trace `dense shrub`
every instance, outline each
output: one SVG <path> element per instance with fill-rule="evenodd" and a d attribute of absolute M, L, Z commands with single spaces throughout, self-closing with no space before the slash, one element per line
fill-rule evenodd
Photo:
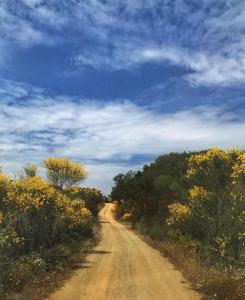
<path fill-rule="evenodd" d="M 70 258 L 72 254 L 72 250 L 71 247 L 63 244 L 57 244 L 59 245 L 54 245 L 53 247 L 46 249 L 42 251 L 41 256 L 44 260 L 46 262 L 47 266 L 48 269 L 52 270 L 56 268 L 60 268 L 61 264 L 62 266 L 64 262 L 69 261 L 69 256 Z"/>
<path fill-rule="evenodd" d="M 81 182 L 87 177 L 87 172 L 84 166 L 81 165 L 73 162 L 67 158 L 61 158 L 51 157 L 46 160 L 44 160 L 44 165 L 47 170 L 47 176 L 51 184 L 55 186 L 60 188 L 64 188 L 66 186 L 71 186 Z"/>
<path fill-rule="evenodd" d="M 5 215 L 2 224 L 8 224 L 15 233 L 17 239 L 21 241 L 19 244 L 19 252 L 16 254 L 25 253 L 47 247 L 58 241 L 62 240 L 64 234 L 72 230 L 82 230 L 90 224 L 91 220 L 91 214 L 81 199 L 72 200 L 60 191 L 51 186 L 40 178 L 35 176 L 17 180 L 12 182 L 7 193 L 4 201 L 5 209 Z"/>
<path fill-rule="evenodd" d="M 90 205 L 91 196 L 84 201 L 82 197 L 81 188 L 70 185 L 83 179 L 86 174 L 84 167 L 76 164 L 66 159 L 57 159 L 53 158 L 45 161 L 48 171 L 48 177 L 52 182 L 50 183 L 35 175 L 37 170 L 33 165 L 26 165 L 25 173 L 21 173 L 18 179 L 12 180 L 7 176 L 0 172 L 0 267 L 1 271 L 0 276 L 0 299 L 2 293 L 9 290 L 18 291 L 30 280 L 35 280 L 45 272 L 56 268 L 65 264 L 68 259 L 80 246 L 82 241 L 92 236 L 93 232 L 93 224 L 95 220 L 94 212 L 104 199 L 103 195 L 98 191 L 94 190 L 93 194 L 98 194 L 101 198 Z M 75 194 L 61 188 L 66 185 L 72 190 L 80 190 Z M 53 182 L 56 177 L 57 182 Z"/>
<path fill-rule="evenodd" d="M 3 216 L 3 210 L 5 206 L 4 203 L 4 202 L 6 198 L 8 190 L 9 192 L 10 184 L 11 182 L 9 177 L 4 174 L 0 172 L 0 210 L 1 214 L 0 223 L 1 224 Z"/>
<path fill-rule="evenodd" d="M 98 189 L 92 188 L 82 188 L 77 186 L 73 186 L 65 189 L 64 192 L 72 199 L 83 199 L 85 203 L 86 208 L 91 212 L 93 216 L 97 216 L 100 207 L 106 200 L 106 199 L 103 195 Z"/>
<path fill-rule="evenodd" d="M 37 279 L 44 273 L 46 269 L 46 265 L 44 261 L 37 255 L 32 254 L 27 256 L 22 256 L 17 260 L 8 260 L 5 264 L 1 264 L 1 269 L 0 280 L 3 291 L 4 290 L 20 291 L 21 289 L 28 281 Z"/>
<path fill-rule="evenodd" d="M 178 267 L 185 271 L 186 276 L 199 288 L 211 295 L 212 299 L 243 299 L 245 289 L 244 285 L 245 245 L 245 153 L 237 150 L 224 151 L 217 148 L 195 153 L 173 153 L 161 156 L 152 164 L 144 166 L 142 171 L 119 174 L 114 179 L 115 184 L 110 197 L 118 202 L 117 217 L 123 220 L 129 215 L 133 226 L 142 233 L 158 244 L 165 254 L 167 254 Z M 229 286 L 229 277 L 231 281 Z"/>
<path fill-rule="evenodd" d="M 242 179 L 245 173 L 245 168 L 243 167 L 242 160 L 244 154 L 238 151 L 234 150 L 226 152 L 220 149 L 212 149 L 204 153 L 193 155 L 189 160 L 189 169 L 187 173 L 188 179 L 192 185 L 189 191 L 189 197 L 184 205 L 177 202 L 169 205 L 170 216 L 166 223 L 181 229 L 184 234 L 188 234 L 204 243 L 205 245 L 209 245 L 215 255 L 224 260 L 229 260 L 234 259 L 244 261 L 244 252 L 245 242 L 244 237 L 245 221 L 244 217 L 245 205 L 245 186 L 242 186 Z"/>

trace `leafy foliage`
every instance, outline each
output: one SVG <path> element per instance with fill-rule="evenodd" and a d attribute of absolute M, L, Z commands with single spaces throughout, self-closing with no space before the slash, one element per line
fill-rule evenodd
<path fill-rule="evenodd" d="M 226 151 L 216 148 L 203 153 L 192 156 L 189 160 L 189 168 L 187 173 L 187 177 L 190 182 L 195 185 L 191 187 L 185 208 L 189 213 L 181 220 L 182 225 L 176 221 L 172 223 L 178 227 L 182 226 L 183 233 L 187 233 L 209 245 L 214 252 L 225 259 L 240 258 L 244 255 L 244 240 L 243 238 L 245 227 L 244 213 L 245 209 L 245 190 L 240 181 L 243 177 L 245 173 L 241 159 L 245 154 L 236 150 Z M 170 221 L 179 211 L 173 206 L 177 204 L 170 204 Z"/>
<path fill-rule="evenodd" d="M 20 178 L 33 177 L 37 176 L 38 170 L 38 166 L 35 164 L 26 164 L 21 170 L 19 174 L 19 176 Z"/>
<path fill-rule="evenodd" d="M 1 270 L 0 279 L 0 298 L 1 296 L 1 290 L 13 289 L 20 290 L 27 281 L 35 278 L 42 273 L 49 269 L 50 259 L 44 255 L 51 251 L 53 256 L 52 262 L 53 266 L 61 260 L 54 255 L 60 256 L 60 249 L 67 249 L 65 253 L 70 253 L 70 248 L 73 244 L 92 236 L 94 222 L 96 221 L 94 211 L 98 212 L 98 205 L 102 203 L 105 199 L 99 190 L 91 189 L 83 189 L 77 186 L 72 185 L 85 178 L 86 173 L 85 168 L 74 163 L 66 159 L 58 159 L 50 158 L 45 161 L 50 182 L 45 181 L 40 177 L 36 176 L 36 167 L 28 164 L 25 168 L 25 176 L 12 180 L 6 175 L 0 172 L 0 266 Z M 87 193 L 91 196 L 83 200 L 83 196 Z M 68 189 L 60 189 L 66 185 Z"/>
<path fill-rule="evenodd" d="M 143 167 L 143 171 L 120 174 L 114 178 L 115 185 L 112 190 L 111 197 L 118 202 L 117 216 L 123 220 L 131 221 L 134 226 L 146 235 L 153 239 L 168 245 L 174 251 L 184 247 L 196 260 L 195 265 L 201 264 L 205 266 L 196 268 L 201 273 L 193 272 L 200 277 L 199 284 L 205 291 L 215 295 L 215 299 L 240 299 L 242 284 L 244 277 L 245 253 L 245 153 L 234 149 L 224 151 L 218 148 L 196 153 L 173 153 L 161 156 L 153 163 Z M 230 291 L 224 285 L 231 273 L 233 287 L 229 289 L 233 294 L 224 295 Z M 232 272 L 227 272 L 223 277 L 220 270 L 232 266 Z M 180 264 L 185 270 L 182 254 L 177 254 L 181 257 Z M 205 270 L 210 278 L 199 270 Z"/>
<path fill-rule="evenodd" d="M 119 174 L 114 179 L 115 184 L 112 190 L 111 198 L 120 202 L 120 205 L 118 211 L 119 212 L 118 216 L 121 217 L 126 212 L 132 213 L 133 220 L 138 221 L 142 218 L 150 218 L 154 217 L 160 220 L 168 214 L 168 205 L 177 200 L 184 201 L 186 197 L 188 184 L 185 175 L 187 168 L 187 159 L 192 154 L 184 153 L 171 153 L 171 154 L 158 157 L 155 163 L 144 166 L 142 171 L 136 172 L 131 171 L 125 174 Z"/>
<path fill-rule="evenodd" d="M 51 157 L 44 161 L 44 165 L 47 170 L 47 176 L 51 184 L 52 184 L 57 187 L 62 188 L 65 186 L 71 186 L 83 181 L 87 176 L 87 173 L 85 167 L 73 162 L 66 158 L 59 158 Z"/>
<path fill-rule="evenodd" d="M 86 207 L 91 212 L 93 216 L 97 216 L 98 212 L 99 212 L 99 208 L 106 200 L 106 199 L 100 191 L 94 188 L 83 188 L 76 186 L 71 186 L 73 187 L 68 187 L 65 191 L 66 194 L 72 199 L 83 199 Z"/>

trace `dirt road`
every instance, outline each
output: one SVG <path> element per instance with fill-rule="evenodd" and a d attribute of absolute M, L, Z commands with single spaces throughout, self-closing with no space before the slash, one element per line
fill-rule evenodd
<path fill-rule="evenodd" d="M 75 272 L 73 277 L 59 290 L 49 297 L 50 300 L 134 300 L 196 300 L 201 298 L 196 292 L 191 290 L 189 285 L 185 283 L 182 276 L 167 259 L 163 258 L 158 251 L 154 249 L 144 242 L 138 236 L 116 221 L 113 216 L 113 204 L 107 204 L 100 213 L 102 225 L 102 239 L 100 243 L 87 257 L 87 261 L 85 267 Z"/>

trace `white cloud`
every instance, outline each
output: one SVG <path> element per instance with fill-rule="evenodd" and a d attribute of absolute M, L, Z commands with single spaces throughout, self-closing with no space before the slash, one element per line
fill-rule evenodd
<path fill-rule="evenodd" d="M 160 63 L 168 62 L 172 64 L 184 67 L 192 72 L 184 77 L 192 84 L 209 86 L 216 85 L 222 85 L 224 86 L 245 81 L 245 48 L 243 53 L 238 57 L 228 57 L 226 58 L 221 55 L 216 55 L 210 56 L 201 52 L 199 53 L 186 50 L 188 49 L 169 47 L 158 47 L 154 46 L 150 47 L 131 45 L 124 46 L 120 44 L 119 48 L 115 48 L 114 51 L 110 51 L 103 48 L 94 53 L 90 51 L 85 51 L 74 57 L 72 61 L 75 65 L 89 65 L 99 69 L 103 68 L 120 69 L 128 69 L 147 62 Z"/>
<path fill-rule="evenodd" d="M 40 0 L 21 0 L 23 3 L 29 7 L 34 8 L 38 5 L 39 5 L 44 1 Z"/>
<path fill-rule="evenodd" d="M 91 3 L 84 2 L 83 9 L 78 13 L 85 24 L 93 24 L 94 33 L 106 40 L 95 54 L 92 50 L 82 49 L 72 60 L 77 65 L 90 65 L 95 68 L 128 69 L 147 62 L 154 62 L 162 65 L 167 61 L 175 65 L 186 67 L 191 73 L 185 77 L 191 84 L 211 86 L 225 86 L 245 82 L 245 38 L 244 34 L 245 24 L 244 20 L 245 8 L 243 1 L 238 1 L 231 5 L 229 1 L 224 1 L 219 5 L 219 1 L 206 1 L 194 11 L 192 5 L 181 0 L 172 5 L 164 1 L 150 1 L 147 5 L 140 1 L 120 1 L 115 3 L 101 4 L 98 0 Z M 147 23 L 147 18 L 142 19 L 138 16 L 147 12 L 151 17 L 151 23 Z M 124 9 L 122 13 L 118 14 L 119 2 Z M 123 34 L 117 36 L 111 34 L 116 30 Z M 158 11 L 162 12 L 161 18 Z"/>
<path fill-rule="evenodd" d="M 143 49 L 139 50 L 138 54 L 135 52 L 135 56 L 139 61 L 168 61 L 173 64 L 183 66 L 188 68 L 194 72 L 186 76 L 189 81 L 194 84 L 209 85 L 228 85 L 232 83 L 236 83 L 241 82 L 245 80 L 245 53 L 239 57 L 230 57 L 226 58 L 220 55 L 209 56 L 205 54 L 201 53 L 195 53 L 179 48 L 168 48 L 164 47 L 162 48 L 155 48 Z"/>
<path fill-rule="evenodd" d="M 215 1 L 207 0 L 198 5 L 179 0 L 172 4 L 168 1 L 161 0 L 157 1 L 128 0 L 108 1 L 92 0 L 76 1 L 71 4 L 69 1 L 59 0 L 42 1 L 38 0 L 23 0 L 19 1 L 3 0 L 0 3 L 0 17 L 2 21 L 0 25 L 1 35 L 8 41 L 27 47 L 38 44 L 54 44 L 61 41 L 71 42 L 71 36 L 76 38 L 76 52 L 71 60 L 75 66 L 89 65 L 95 68 L 126 69 L 134 67 L 147 62 L 162 64 L 166 61 L 189 69 L 190 73 L 186 78 L 193 84 L 204 85 L 230 85 L 245 81 L 245 38 L 244 34 L 245 24 L 244 20 L 245 8 L 243 1 L 230 2 L 229 0 Z M 91 41 L 93 46 L 86 43 L 86 38 Z"/>
<path fill-rule="evenodd" d="M 1 22 L 0 27 L 2 38 L 4 37 L 7 41 L 14 42 L 18 43 L 25 47 L 31 45 L 38 43 L 45 43 L 45 36 L 42 32 L 38 30 L 29 22 L 22 18 L 12 14 L 9 10 L 7 4 L 3 2 L 4 3 L 0 3 L 0 16 Z"/>
<path fill-rule="evenodd" d="M 28 161 L 40 162 L 49 155 L 64 156 L 87 163 L 91 172 L 89 183 L 93 183 L 107 192 L 113 176 L 118 172 L 129 168 L 127 163 L 136 155 L 158 155 L 172 151 L 197 150 L 218 146 L 226 148 L 235 146 L 244 147 L 245 143 L 244 139 L 245 125 L 244 119 L 222 108 L 210 106 L 203 106 L 171 113 L 156 112 L 145 107 L 140 107 L 128 101 L 103 104 L 64 96 L 49 98 L 45 91 L 22 84 L 9 83 L 1 88 L 0 119 L 0 141 L 1 165 L 5 166 L 11 172 L 22 164 Z M 13 95 L 28 95 L 25 101 L 16 103 L 10 102 L 10 95 L 15 84 L 17 92 Z M 131 161 L 131 166 L 135 169 L 136 165 Z M 11 169 L 7 166 L 11 162 Z M 103 169 L 105 169 L 105 173 L 103 177 Z M 98 166 L 98 173 L 95 171 Z M 16 164 L 16 168 L 12 167 Z"/>
<path fill-rule="evenodd" d="M 35 0 L 24 0 L 16 2 L 12 2 L 11 0 L 4 0 L 0 2 L 0 16 L 1 22 L 0 24 L 1 36 L 8 42 L 14 43 L 22 47 L 28 47 L 39 44 L 51 45 L 55 43 L 56 37 L 47 31 L 49 29 L 53 30 L 55 29 L 62 30 L 67 21 L 65 15 L 63 16 L 61 12 L 56 9 L 55 3 L 51 3 L 51 5 L 45 5 L 43 1 Z"/>
<path fill-rule="evenodd" d="M 112 186 L 113 178 L 120 173 L 125 173 L 130 170 L 132 169 L 132 167 L 123 165 L 123 164 L 101 163 L 96 163 L 98 164 L 87 164 L 86 166 L 89 173 L 90 174 L 88 178 L 84 184 L 93 187 L 98 187 L 102 189 L 105 194 L 109 194 L 111 191 Z M 139 169 L 143 166 L 138 166 L 134 165 L 133 168 L 135 169 Z"/>

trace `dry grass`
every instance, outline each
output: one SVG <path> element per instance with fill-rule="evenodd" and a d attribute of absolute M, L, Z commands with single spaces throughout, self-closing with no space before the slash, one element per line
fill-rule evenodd
<path fill-rule="evenodd" d="M 166 257 L 181 271 L 186 279 L 191 282 L 194 288 L 204 294 L 203 299 L 214 300 L 245 300 L 245 271 L 241 269 L 240 270 L 232 268 L 219 267 L 209 267 L 202 263 L 195 253 L 181 244 L 170 242 L 162 242 L 156 241 L 144 235 L 144 240 L 160 251 Z"/>

